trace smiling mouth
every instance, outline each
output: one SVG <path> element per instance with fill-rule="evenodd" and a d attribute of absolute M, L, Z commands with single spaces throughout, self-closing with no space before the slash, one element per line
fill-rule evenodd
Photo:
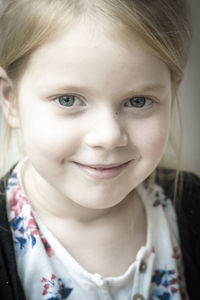
<path fill-rule="evenodd" d="M 112 164 L 95 164 L 87 165 L 75 162 L 74 163 L 87 175 L 95 179 L 109 179 L 113 178 L 117 176 L 129 165 L 131 161 L 128 161 L 124 163 Z"/>

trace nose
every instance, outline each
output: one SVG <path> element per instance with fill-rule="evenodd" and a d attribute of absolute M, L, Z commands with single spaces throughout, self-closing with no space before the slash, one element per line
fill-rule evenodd
<path fill-rule="evenodd" d="M 95 121 L 91 124 L 89 129 L 86 135 L 85 136 L 85 142 L 89 147 L 98 148 L 103 148 L 107 150 L 111 150 L 120 147 L 125 147 L 128 143 L 128 136 L 126 131 L 121 121 L 120 121 L 118 116 L 113 112 L 105 112 L 105 111 L 101 113 L 103 114 L 97 114 L 99 115 L 95 117 Z"/>

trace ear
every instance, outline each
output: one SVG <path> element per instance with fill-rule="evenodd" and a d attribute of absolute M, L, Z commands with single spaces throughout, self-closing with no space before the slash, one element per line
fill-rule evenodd
<path fill-rule="evenodd" d="M 12 82 L 7 75 L 6 71 L 1 67 L 0 68 L 0 105 L 2 108 L 5 117 L 7 121 L 11 128 L 19 129 L 20 125 L 18 113 L 16 100 L 16 96 L 14 90 L 13 84 Z"/>

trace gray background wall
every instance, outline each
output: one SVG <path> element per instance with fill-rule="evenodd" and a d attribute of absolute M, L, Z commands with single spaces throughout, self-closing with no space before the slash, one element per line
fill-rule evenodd
<path fill-rule="evenodd" d="M 183 123 L 184 140 L 183 141 L 183 154 L 182 165 L 184 169 L 193 171 L 200 175 L 200 0 L 190 0 L 192 7 L 194 27 L 194 36 L 190 58 L 185 75 L 185 77 L 181 87 L 180 94 L 183 105 L 182 107 Z"/>

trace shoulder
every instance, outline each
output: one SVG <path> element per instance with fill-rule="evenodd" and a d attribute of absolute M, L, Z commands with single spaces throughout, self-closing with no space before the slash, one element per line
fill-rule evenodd
<path fill-rule="evenodd" d="M 10 174 L 10 172 L 5 175 L 5 176 L 0 179 L 0 223 L 2 227 L 2 222 L 6 221 L 5 220 L 6 210 L 6 192 L 7 184 Z"/>
<path fill-rule="evenodd" d="M 156 176 L 156 181 L 163 187 L 164 191 L 168 197 L 174 201 L 174 205 L 177 213 L 180 230 L 181 231 L 186 229 L 185 226 L 190 226 L 193 235 L 198 235 L 200 238 L 200 178 L 196 175 L 192 173 L 183 171 L 182 170 L 176 178 L 176 171 L 162 168 L 163 169 L 158 169 Z"/>
<path fill-rule="evenodd" d="M 180 233 L 183 234 L 187 231 L 190 231 L 190 236 L 192 237 L 199 238 L 199 246 L 200 244 L 200 178 L 196 175 L 192 173 L 183 171 L 180 172 L 178 177 L 176 177 L 176 171 L 168 169 L 160 168 L 156 174 L 156 182 L 162 186 L 166 195 L 173 201 L 175 206 L 178 219 Z"/>
<path fill-rule="evenodd" d="M 197 235 L 200 239 L 200 178 L 196 175 L 190 172 L 183 171 L 179 172 L 178 178 L 175 170 L 167 169 L 163 168 L 159 168 L 156 173 L 156 182 L 163 187 L 165 193 L 174 203 L 175 208 L 177 213 L 180 230 L 180 233 L 187 228 L 184 227 L 188 226 L 190 227 L 192 235 Z"/>
<path fill-rule="evenodd" d="M 156 176 L 156 180 L 163 188 L 166 194 L 172 199 L 174 198 L 174 188 L 177 181 L 177 190 L 176 188 L 177 195 L 175 204 L 178 222 L 184 264 L 186 281 L 190 299 L 196 299 L 196 295 L 200 292 L 198 287 L 200 280 L 200 178 L 196 175 L 192 173 L 188 172 L 180 172 L 179 176 L 177 179 L 175 170 L 163 169 L 158 169 Z"/>
<path fill-rule="evenodd" d="M 13 300 L 16 299 L 25 299 L 24 293 L 21 284 L 20 279 L 18 275 L 13 243 L 12 236 L 7 216 L 6 203 L 6 193 L 7 183 L 10 176 L 12 172 L 13 167 L 4 177 L 0 179 L 0 271 L 1 269 L 0 276 L 0 294 L 3 299 Z"/>
<path fill-rule="evenodd" d="M 200 178 L 196 175 L 190 172 L 182 171 L 179 172 L 178 177 L 176 171 L 171 169 L 159 168 L 156 173 L 156 182 L 162 186 L 167 197 L 171 199 L 176 209 L 176 213 L 177 213 L 180 231 L 186 226 L 192 226 L 193 230 L 193 234 L 198 231 L 200 237 Z"/>
<path fill-rule="evenodd" d="M 6 202 L 6 195 L 7 183 L 11 173 L 11 171 L 4 176 L 4 177 L 0 179 L 0 245 L 3 244 L 4 244 L 4 242 L 10 239 L 11 235 L 11 233 L 7 215 Z M 5 243 L 5 248 L 7 244 L 8 243 Z"/>
<path fill-rule="evenodd" d="M 189 209 L 187 198 L 188 197 L 192 197 L 192 203 L 190 202 L 191 205 L 198 204 L 197 198 L 198 198 L 200 191 L 200 178 L 196 175 L 190 172 L 182 171 L 179 172 L 177 177 L 177 174 L 175 170 L 171 169 L 162 168 L 158 168 L 156 172 L 156 182 L 162 186 L 167 196 L 171 198 L 173 201 L 174 197 L 175 187 L 176 186 L 177 201 L 175 202 L 181 202 L 185 210 Z"/>

